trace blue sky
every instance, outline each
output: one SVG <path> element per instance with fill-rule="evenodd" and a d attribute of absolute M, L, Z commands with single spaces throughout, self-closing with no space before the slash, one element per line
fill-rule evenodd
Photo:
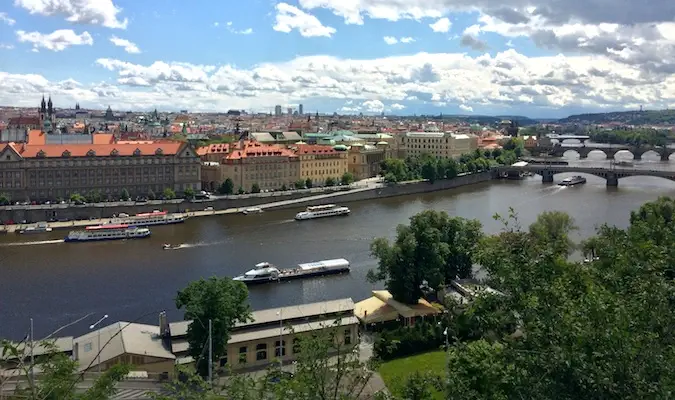
<path fill-rule="evenodd" d="M 0 102 L 4 105 L 32 105 L 43 92 L 51 93 L 58 104 L 79 102 L 86 107 L 130 109 L 188 109 L 196 111 L 224 111 L 230 108 L 260 110 L 304 104 L 306 109 L 344 113 L 517 114 L 539 117 L 566 116 L 569 112 L 632 109 L 641 104 L 648 108 L 663 108 L 675 103 L 675 82 L 670 71 L 657 63 L 675 44 L 675 30 L 658 13 L 642 16 L 640 21 L 628 23 L 619 11 L 603 16 L 591 13 L 595 0 L 575 9 L 576 0 L 570 0 L 570 10 L 546 8 L 548 0 L 534 1 L 524 6 L 520 0 L 504 0 L 502 8 L 495 9 L 488 0 L 403 0 L 393 3 L 380 0 L 291 0 L 283 2 L 253 0 L 245 2 L 205 0 L 190 2 L 182 0 L 143 1 L 115 0 L 7 0 L 0 5 Z M 642 26 L 657 26 L 657 33 L 640 30 Z M 617 0 L 617 8 L 629 7 L 631 3 Z"/>

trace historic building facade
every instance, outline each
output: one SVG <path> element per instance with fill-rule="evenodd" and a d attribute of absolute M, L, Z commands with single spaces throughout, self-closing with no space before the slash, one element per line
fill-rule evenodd
<path fill-rule="evenodd" d="M 339 182 L 343 174 L 348 171 L 348 162 L 347 151 L 343 150 L 336 150 L 333 146 L 323 145 L 300 144 L 289 147 L 299 157 L 300 165 L 300 179 L 304 180 L 311 179 L 313 186 L 324 185 L 328 178 L 332 178 Z"/>
<path fill-rule="evenodd" d="M 409 132 L 400 137 L 401 143 L 401 147 L 404 148 L 407 156 L 420 156 L 425 153 L 438 158 L 458 158 L 463 154 L 475 151 L 478 147 L 478 137 L 474 135 L 464 134 L 458 134 L 447 132 Z"/>

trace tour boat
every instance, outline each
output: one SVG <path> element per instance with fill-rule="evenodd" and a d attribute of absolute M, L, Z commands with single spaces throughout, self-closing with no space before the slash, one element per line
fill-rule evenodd
<path fill-rule="evenodd" d="M 257 207 L 252 207 L 244 210 L 241 212 L 245 215 L 254 214 L 259 214 L 263 212 L 263 211 L 261 208 Z"/>
<path fill-rule="evenodd" d="M 244 274 L 233 278 L 233 280 L 242 282 L 248 285 L 265 283 L 329 275 L 345 273 L 350 272 L 350 264 L 348 260 L 344 259 L 332 259 L 315 262 L 300 264 L 295 268 L 285 269 L 280 269 L 273 265 L 267 262 L 263 262 L 256 265 L 255 268 L 248 271 Z"/>
<path fill-rule="evenodd" d="M 133 216 L 120 218 L 114 220 L 116 223 L 132 225 L 141 227 L 145 226 L 162 225 L 180 223 L 184 222 L 186 218 L 185 214 L 173 213 L 169 213 L 165 211 L 159 211 L 158 210 L 148 213 L 140 213 Z"/>
<path fill-rule="evenodd" d="M 73 242 L 96 241 L 110 240 L 133 239 L 145 238 L 149 237 L 151 233 L 149 229 L 125 224 L 119 224 L 115 225 L 100 225 L 87 227 L 83 230 L 71 231 L 64 240 L 66 242 Z"/>
<path fill-rule="evenodd" d="M 563 186 L 573 186 L 578 184 L 582 184 L 586 183 L 586 178 L 585 178 L 581 176 L 575 176 L 567 178 L 566 178 L 561 181 L 558 185 Z"/>
<path fill-rule="evenodd" d="M 307 207 L 305 211 L 297 213 L 295 217 L 296 220 L 303 220 L 321 218 L 325 217 L 340 216 L 345 216 L 350 214 L 350 209 L 346 207 L 342 206 L 337 206 L 333 204 L 327 204 L 329 205 L 311 206 Z"/>
<path fill-rule="evenodd" d="M 18 231 L 21 234 L 27 234 L 42 233 L 51 232 L 53 228 L 49 227 L 47 223 L 39 223 L 33 226 L 29 226 Z"/>

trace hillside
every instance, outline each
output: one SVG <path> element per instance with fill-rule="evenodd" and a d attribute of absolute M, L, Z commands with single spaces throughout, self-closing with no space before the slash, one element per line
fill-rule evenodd
<path fill-rule="evenodd" d="M 426 118 L 429 118 L 447 121 L 457 121 L 474 124 L 491 125 L 496 125 L 505 120 L 515 121 L 521 126 L 526 126 L 538 124 L 538 121 L 532 119 L 524 116 L 494 116 L 472 115 L 444 115 L 426 116 Z"/>
<path fill-rule="evenodd" d="M 557 121 L 559 123 L 599 124 L 615 122 L 630 125 L 666 125 L 675 124 L 675 110 L 648 110 L 644 111 L 636 111 L 616 112 L 600 113 L 572 115 Z"/>

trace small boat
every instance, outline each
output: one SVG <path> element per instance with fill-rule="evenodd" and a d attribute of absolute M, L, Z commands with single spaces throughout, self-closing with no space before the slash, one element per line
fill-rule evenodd
<path fill-rule="evenodd" d="M 350 272 L 350 264 L 348 260 L 344 259 L 333 259 L 315 262 L 300 264 L 295 268 L 289 269 L 280 269 L 268 262 L 263 262 L 256 265 L 255 268 L 248 271 L 244 274 L 233 278 L 233 280 L 242 282 L 248 285 L 258 284 L 322 276 L 346 273 Z"/>
<path fill-rule="evenodd" d="M 164 244 L 163 247 L 164 250 L 172 250 L 181 248 L 182 245 L 178 244 L 179 245 Z"/>
<path fill-rule="evenodd" d="M 263 210 L 261 208 L 257 207 L 252 207 L 244 210 L 241 212 L 245 215 L 254 214 L 258 214 L 263 213 Z"/>
<path fill-rule="evenodd" d="M 313 206 L 309 206 L 305 211 L 297 213 L 295 217 L 296 220 L 303 220 L 312 219 L 335 216 L 345 216 L 350 214 L 350 209 L 346 207 L 342 206 L 337 206 L 333 204 L 326 204 L 328 205 Z"/>
<path fill-rule="evenodd" d="M 47 223 L 39 223 L 33 226 L 29 226 L 18 231 L 18 233 L 23 234 L 27 234 L 42 233 L 51 232 L 53 228 L 49 227 Z"/>
<path fill-rule="evenodd" d="M 575 176 L 567 178 L 566 178 L 559 182 L 558 185 L 563 186 L 573 186 L 578 184 L 582 184 L 586 183 L 586 178 L 585 178 L 581 176 Z"/>
<path fill-rule="evenodd" d="M 620 160 L 621 161 L 617 161 L 613 164 L 616 166 L 626 167 L 630 167 L 634 165 L 632 162 L 628 161 Z"/>

